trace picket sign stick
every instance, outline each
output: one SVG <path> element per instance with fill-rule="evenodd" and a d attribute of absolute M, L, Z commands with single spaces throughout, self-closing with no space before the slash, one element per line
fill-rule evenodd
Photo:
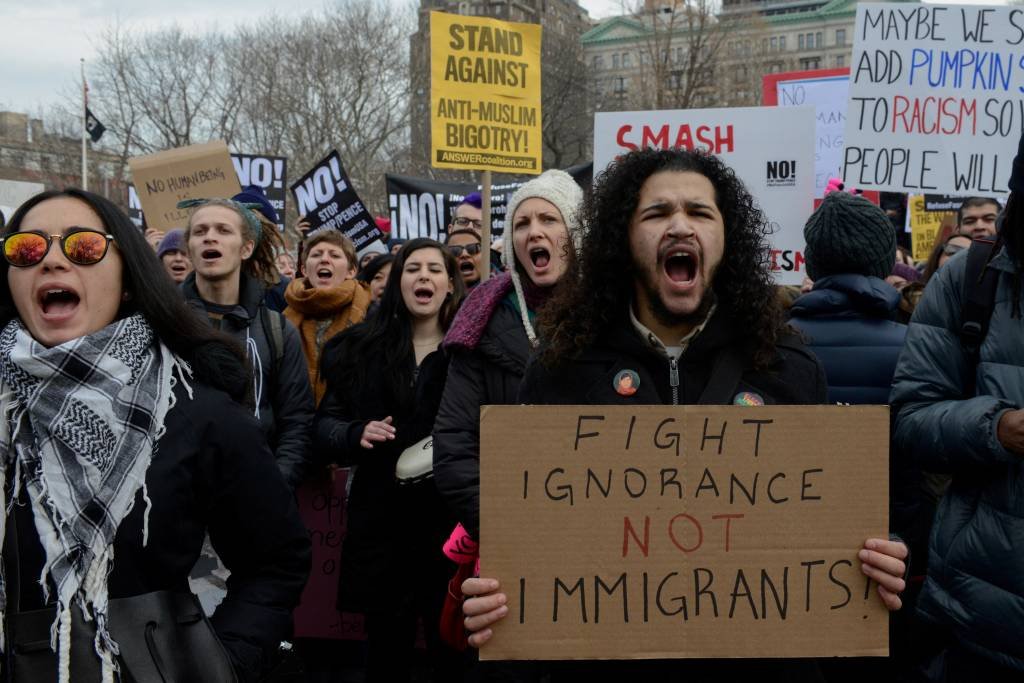
<path fill-rule="evenodd" d="M 481 281 L 488 279 L 490 272 L 491 221 L 491 170 L 483 170 L 481 177 L 482 211 L 481 224 L 481 243 L 484 253 L 485 264 L 481 274 Z"/>

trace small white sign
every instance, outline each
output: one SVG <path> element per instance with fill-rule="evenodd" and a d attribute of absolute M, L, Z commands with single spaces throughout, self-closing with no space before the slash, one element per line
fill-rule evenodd
<path fill-rule="evenodd" d="M 845 75 L 780 80 L 776 85 L 777 102 L 780 107 L 811 105 L 815 107 L 816 126 L 815 131 L 815 171 L 814 196 L 817 200 L 823 197 L 830 178 L 840 177 L 842 162 L 843 144 L 847 102 L 849 93 L 849 77 Z"/>
<path fill-rule="evenodd" d="M 914 193 L 995 196 L 1007 194 L 1012 163 L 1024 126 L 1024 9 L 1011 6 L 996 7 L 897 3 L 859 3 L 857 9 L 842 175 L 847 185 L 860 188 Z"/>

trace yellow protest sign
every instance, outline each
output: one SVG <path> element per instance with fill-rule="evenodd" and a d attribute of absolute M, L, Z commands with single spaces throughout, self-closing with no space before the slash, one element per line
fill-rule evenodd
<path fill-rule="evenodd" d="M 955 212 L 927 210 L 925 195 L 909 195 L 908 204 L 912 238 L 912 258 L 917 261 L 926 261 L 941 233 L 943 221 L 947 216 L 955 216 Z"/>
<path fill-rule="evenodd" d="M 541 170 L 541 25 L 500 21 L 495 19 L 431 12 L 431 160 L 434 167 L 493 171 L 523 174 L 539 174 Z"/>

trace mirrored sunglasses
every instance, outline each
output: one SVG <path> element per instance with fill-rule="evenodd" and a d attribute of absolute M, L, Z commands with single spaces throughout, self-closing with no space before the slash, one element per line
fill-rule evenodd
<path fill-rule="evenodd" d="M 64 235 L 48 234 L 41 231 L 30 231 L 14 233 L 0 239 L 3 247 L 4 257 L 12 267 L 30 267 L 42 262 L 54 241 L 59 240 L 61 250 L 68 260 L 78 265 L 92 265 L 101 261 L 105 256 L 114 237 L 95 230 L 83 228 L 73 229 Z"/>
<path fill-rule="evenodd" d="M 461 256 L 464 251 L 472 256 L 478 255 L 482 249 L 482 245 L 479 243 L 473 243 L 466 245 L 450 245 L 448 248 L 452 255 L 457 258 Z"/>

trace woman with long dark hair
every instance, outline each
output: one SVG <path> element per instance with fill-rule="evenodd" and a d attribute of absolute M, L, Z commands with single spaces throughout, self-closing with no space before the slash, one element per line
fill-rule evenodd
<path fill-rule="evenodd" d="M 3 543 L 6 680 L 112 680 L 118 670 L 123 680 L 255 681 L 290 628 L 290 616 L 309 571 L 309 541 L 257 424 L 237 402 L 246 399 L 249 384 L 241 348 L 191 313 L 138 230 L 111 201 L 78 189 L 38 194 L 19 208 L 3 233 L 0 288 L 0 459 L 6 515 Z M 186 582 L 207 534 L 233 575 L 210 628 Z M 43 641 L 54 649 L 30 646 Z"/>
<path fill-rule="evenodd" d="M 339 583 L 339 609 L 365 613 L 368 642 L 367 680 L 393 682 L 408 680 L 418 617 L 422 617 L 435 680 L 456 680 L 460 657 L 441 643 L 438 634 L 440 612 L 452 567 L 439 550 L 453 525 L 429 475 L 431 456 L 430 438 L 449 363 L 440 345 L 465 292 L 454 259 L 438 241 L 417 238 L 404 244 L 394 262 L 377 315 L 333 338 L 324 350 L 321 369 L 328 388 L 318 411 L 314 440 L 317 451 L 335 464 L 356 466 L 349 498 L 347 532 L 343 545 Z M 418 460 L 426 467 L 407 469 L 407 460 Z"/>

